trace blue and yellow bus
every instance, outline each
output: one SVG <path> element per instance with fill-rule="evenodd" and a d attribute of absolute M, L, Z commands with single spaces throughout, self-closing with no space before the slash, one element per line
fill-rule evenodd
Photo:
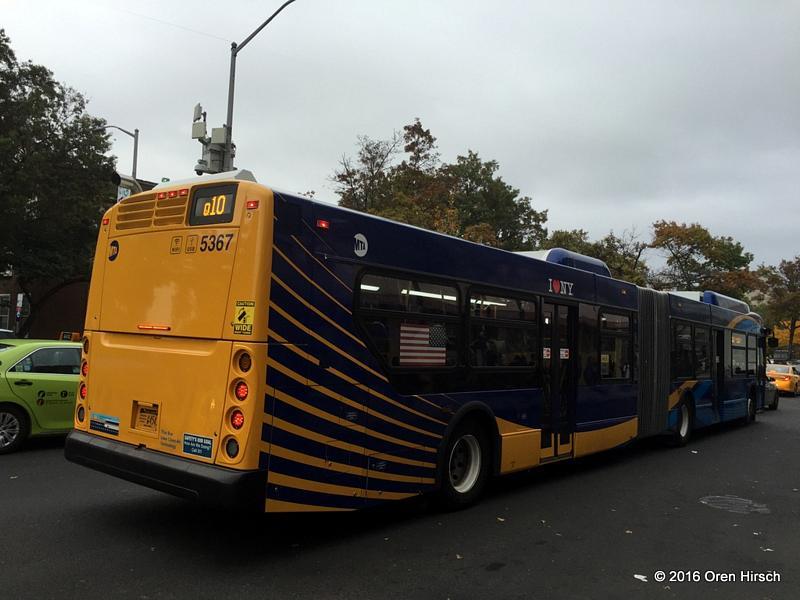
<path fill-rule="evenodd" d="M 596 453 L 643 437 L 663 435 L 682 445 L 695 429 L 726 421 L 752 421 L 763 402 L 765 329 L 744 303 L 710 292 L 664 293 L 614 279 L 601 261 L 556 249 L 540 256 L 507 252 L 266 188 L 244 170 L 167 184 L 122 200 L 105 214 L 100 230 L 87 309 L 78 402 L 65 451 L 68 460 L 179 496 L 269 512 L 349 510 L 435 491 L 447 507 L 473 504 L 491 477 Z"/>

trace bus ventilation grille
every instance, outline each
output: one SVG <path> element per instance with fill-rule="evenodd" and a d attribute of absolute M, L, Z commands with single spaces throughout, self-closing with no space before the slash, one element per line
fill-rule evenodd
<path fill-rule="evenodd" d="M 180 225 L 184 223 L 188 196 L 156 200 L 156 196 L 152 194 L 144 196 L 124 199 L 119 204 L 115 226 L 116 230 L 130 230 L 157 226 Z"/>

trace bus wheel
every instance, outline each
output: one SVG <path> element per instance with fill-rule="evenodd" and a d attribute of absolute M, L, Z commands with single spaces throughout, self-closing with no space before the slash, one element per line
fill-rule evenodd
<path fill-rule="evenodd" d="M 751 395 L 748 395 L 747 402 L 747 411 L 746 415 L 744 419 L 744 424 L 748 424 L 753 423 L 756 419 L 756 408 L 755 403 Z"/>
<path fill-rule="evenodd" d="M 23 410 L 11 404 L 0 405 L 0 454 L 5 454 L 10 453 L 18 449 L 27 437 L 29 432 L 29 424 L 27 416 Z"/>
<path fill-rule="evenodd" d="M 469 506 L 477 501 L 488 480 L 490 469 L 489 437 L 484 429 L 476 422 L 470 420 L 459 425 L 452 433 L 445 448 L 439 468 L 440 489 L 438 501 L 446 510 L 455 510 Z"/>
<path fill-rule="evenodd" d="M 670 445 L 678 447 L 686 445 L 691 436 L 693 425 L 693 416 L 688 400 L 683 400 L 678 407 L 678 425 L 670 440 Z"/>

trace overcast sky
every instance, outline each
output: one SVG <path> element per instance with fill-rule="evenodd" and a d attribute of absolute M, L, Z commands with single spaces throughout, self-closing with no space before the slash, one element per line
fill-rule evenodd
<path fill-rule="evenodd" d="M 549 211 L 549 228 L 589 230 L 592 238 L 633 228 L 649 239 L 653 220 L 698 221 L 717 235 L 733 235 L 761 262 L 773 263 L 800 253 L 800 2 L 771 0 L 568 2 L 433 0 L 296 0 L 238 55 L 234 130 L 238 167 L 251 169 L 261 183 L 299 192 L 315 190 L 320 200 L 336 200 L 329 178 L 343 153 L 354 154 L 358 134 L 385 139 L 418 116 L 438 139 L 443 160 L 451 161 L 468 149 L 499 162 L 502 178 Z M 152 181 L 190 177 L 202 147 L 190 137 L 192 107 L 200 101 L 208 114 L 209 128 L 225 122 L 230 41 L 240 42 L 281 4 L 280 0 L 167 1 L 0 0 L 0 26 L 5 28 L 18 57 L 48 66 L 60 80 L 89 97 L 89 112 L 125 129 L 141 129 L 138 176 Z M 113 147 L 121 172 L 131 173 L 132 138 L 115 133 Z"/>

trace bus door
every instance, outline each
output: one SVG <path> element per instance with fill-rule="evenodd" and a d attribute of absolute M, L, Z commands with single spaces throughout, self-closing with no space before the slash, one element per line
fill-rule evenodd
<path fill-rule="evenodd" d="M 543 393 L 541 417 L 541 460 L 571 457 L 573 440 L 576 388 L 576 307 L 545 302 L 542 311 L 542 342 L 542 373 Z"/>
<path fill-rule="evenodd" d="M 725 387 L 725 356 L 724 352 L 725 346 L 725 335 L 724 330 L 712 329 L 713 335 L 714 356 L 713 373 L 714 387 L 713 408 L 721 419 L 721 410 Z"/>

